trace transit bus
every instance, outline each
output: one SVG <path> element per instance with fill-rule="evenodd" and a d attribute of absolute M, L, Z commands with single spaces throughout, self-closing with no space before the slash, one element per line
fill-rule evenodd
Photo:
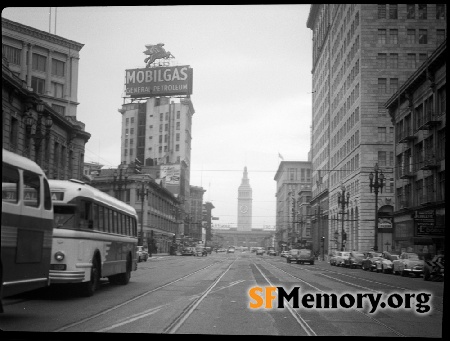
<path fill-rule="evenodd" d="M 85 296 L 92 296 L 99 286 L 101 278 L 107 278 L 111 284 L 127 285 L 131 276 L 131 271 L 137 270 L 137 213 L 133 207 L 81 181 L 75 180 L 50 180 L 49 184 L 54 208 L 54 224 L 51 262 L 50 267 L 50 284 L 78 283 L 78 287 Z"/>
<path fill-rule="evenodd" d="M 49 282 L 49 271 L 51 252 L 54 215 L 50 193 L 49 184 L 44 172 L 35 162 L 27 158 L 4 149 L 2 149 L 2 198 L 1 231 L 0 288 L 0 308 L 3 313 L 3 306 L 1 298 L 48 286 Z"/>

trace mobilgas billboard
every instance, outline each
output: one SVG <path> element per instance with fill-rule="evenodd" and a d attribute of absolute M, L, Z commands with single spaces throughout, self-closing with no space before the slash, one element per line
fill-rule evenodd
<path fill-rule="evenodd" d="M 160 67 L 136 69 L 130 69 L 126 70 L 125 81 L 125 95 L 135 98 L 141 97 L 162 96 L 184 95 L 188 96 L 192 94 L 192 80 L 193 70 L 188 66 L 172 66 L 168 67 Z"/>

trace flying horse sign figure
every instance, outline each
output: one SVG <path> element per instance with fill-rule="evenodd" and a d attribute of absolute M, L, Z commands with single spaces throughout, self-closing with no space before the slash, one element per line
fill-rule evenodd
<path fill-rule="evenodd" d="M 150 57 L 145 58 L 144 62 L 148 64 L 146 64 L 147 69 L 152 63 L 158 59 L 167 59 L 171 57 L 175 58 L 174 57 L 169 51 L 167 51 L 163 48 L 164 44 L 160 43 L 155 45 L 151 45 L 149 44 L 144 46 L 148 49 L 142 53 L 146 54 Z"/>

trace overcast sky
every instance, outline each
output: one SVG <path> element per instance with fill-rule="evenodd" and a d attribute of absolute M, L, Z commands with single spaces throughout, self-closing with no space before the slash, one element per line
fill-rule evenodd
<path fill-rule="evenodd" d="M 312 66 L 312 33 L 306 26 L 310 5 L 293 5 L 158 6 L 130 7 L 51 7 L 39 7 L 4 8 L 2 17 L 84 44 L 80 52 L 77 119 L 86 124 L 85 128 L 92 136 L 86 145 L 85 160 L 100 163 L 108 167 L 117 167 L 120 163 L 121 116 L 118 110 L 123 103 L 124 77 L 125 69 L 145 67 L 145 44 L 165 43 L 165 48 L 173 54 L 178 65 L 190 65 L 193 69 L 193 93 L 191 98 L 195 111 L 192 130 L 191 185 L 203 187 L 206 191 L 203 201 L 211 201 L 215 207 L 212 214 L 220 219 L 214 222 L 236 227 L 238 189 L 246 165 L 253 193 L 253 228 L 275 224 L 276 208 L 276 184 L 274 178 L 280 162 L 279 154 L 287 161 L 307 161 L 310 146 Z"/>

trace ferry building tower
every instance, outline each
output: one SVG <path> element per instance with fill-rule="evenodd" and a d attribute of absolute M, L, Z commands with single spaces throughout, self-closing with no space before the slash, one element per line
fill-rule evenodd
<path fill-rule="evenodd" d="M 249 184 L 248 174 L 247 171 L 247 167 L 244 167 L 243 177 L 240 185 L 238 189 L 238 214 L 237 231 L 251 231 L 252 227 L 252 190 Z"/>

